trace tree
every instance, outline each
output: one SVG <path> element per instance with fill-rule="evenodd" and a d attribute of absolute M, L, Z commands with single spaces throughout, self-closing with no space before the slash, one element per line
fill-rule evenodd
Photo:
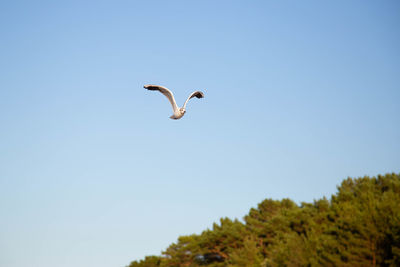
<path fill-rule="evenodd" d="M 312 203 L 302 203 L 298 205 L 289 199 L 278 200 L 266 199 L 244 217 L 244 223 L 226 218 L 222 218 L 219 224 L 215 223 L 212 228 L 204 231 L 199 235 L 182 236 L 165 250 L 162 257 L 150 256 L 138 262 L 133 262 L 128 267 L 157 267 L 202 266 L 217 267 L 228 266 L 232 267 L 301 266 L 400 266 L 400 176 L 396 174 L 389 174 L 382 176 L 345 179 L 338 188 L 338 192 L 329 199 L 323 198 Z"/>

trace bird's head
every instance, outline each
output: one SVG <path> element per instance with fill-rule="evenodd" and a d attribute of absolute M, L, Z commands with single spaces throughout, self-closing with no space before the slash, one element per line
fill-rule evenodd
<path fill-rule="evenodd" d="M 180 108 L 180 110 L 181 114 L 185 114 L 186 111 L 185 108 Z"/>

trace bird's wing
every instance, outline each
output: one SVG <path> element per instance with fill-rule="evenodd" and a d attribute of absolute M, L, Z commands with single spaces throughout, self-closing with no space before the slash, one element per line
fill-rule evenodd
<path fill-rule="evenodd" d="M 178 107 L 174 98 L 173 94 L 170 90 L 165 87 L 157 85 L 146 85 L 143 87 L 149 90 L 156 91 L 156 90 L 161 92 L 162 94 L 166 96 L 171 104 L 174 111 L 174 112 L 178 110 Z"/>
<path fill-rule="evenodd" d="M 183 108 L 186 108 L 186 106 L 189 100 L 194 97 L 200 98 L 204 98 L 204 94 L 200 91 L 196 91 L 194 92 L 188 97 L 183 106 Z"/>

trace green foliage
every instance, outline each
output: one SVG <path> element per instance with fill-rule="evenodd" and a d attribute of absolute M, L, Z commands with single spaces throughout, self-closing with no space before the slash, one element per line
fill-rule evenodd
<path fill-rule="evenodd" d="M 227 260 L 229 267 L 238 266 L 245 266 L 247 267 L 260 266 L 264 260 L 264 258 L 260 244 L 260 240 L 255 236 L 250 235 L 245 237 L 242 244 L 239 248 L 232 250 Z"/>
<path fill-rule="evenodd" d="M 177 243 L 171 244 L 160 257 L 153 256 L 147 257 L 143 260 L 132 262 L 128 267 L 207 266 L 212 267 L 227 266 L 234 267 L 299 266 L 400 266 L 400 176 L 396 174 L 388 174 L 383 176 L 359 178 L 355 179 L 349 178 L 343 181 L 338 188 L 338 192 L 329 200 L 325 198 L 309 203 L 298 205 L 289 199 L 277 200 L 266 199 L 244 217 L 244 222 L 223 217 L 218 224 L 198 235 L 185 236 L 179 237 Z"/>
<path fill-rule="evenodd" d="M 146 256 L 144 260 L 140 260 L 139 262 L 135 261 L 131 263 L 128 267 L 156 267 L 160 266 L 161 262 L 161 257 L 155 256 Z"/>

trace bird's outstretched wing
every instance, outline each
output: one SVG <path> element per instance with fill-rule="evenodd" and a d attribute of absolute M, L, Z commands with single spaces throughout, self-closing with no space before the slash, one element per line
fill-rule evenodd
<path fill-rule="evenodd" d="M 165 87 L 157 85 L 146 85 L 143 87 L 149 90 L 155 91 L 159 91 L 168 98 L 168 99 L 171 104 L 174 111 L 174 113 L 177 109 L 178 111 L 178 107 L 174 98 L 173 94 L 170 90 Z"/>
<path fill-rule="evenodd" d="M 199 91 L 196 91 L 194 92 L 188 97 L 183 106 L 183 108 L 186 108 L 186 106 L 189 100 L 194 97 L 199 98 L 204 98 L 204 96 L 203 92 Z"/>

